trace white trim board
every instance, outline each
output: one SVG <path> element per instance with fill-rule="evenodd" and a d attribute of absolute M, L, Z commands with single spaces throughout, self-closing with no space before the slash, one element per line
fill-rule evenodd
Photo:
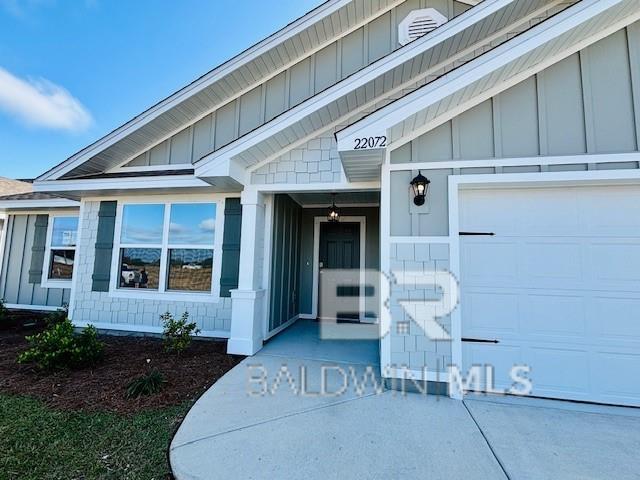
<path fill-rule="evenodd" d="M 61 311 L 65 307 L 61 306 L 58 307 L 54 306 L 34 305 L 20 304 L 4 304 L 7 309 L 23 310 L 27 310 L 47 312 Z"/>
<path fill-rule="evenodd" d="M 60 208 L 79 208 L 80 202 L 74 200 L 58 198 L 53 198 L 51 199 L 29 200 L 0 200 L 0 211 L 19 210 L 25 209 Z"/>
<path fill-rule="evenodd" d="M 461 278 L 461 269 L 459 223 L 459 193 L 462 188 L 488 188 L 517 186 L 521 187 L 593 185 L 640 184 L 640 170 L 603 170 L 599 171 L 525 173 L 499 174 L 461 175 L 449 175 L 448 180 L 449 236 L 450 241 L 450 271 L 457 278 Z M 462 311 L 463 305 L 458 303 L 458 307 L 451 314 L 452 358 L 452 364 L 462 367 Z M 451 392 L 454 398 L 462 399 L 458 392 Z"/>
<path fill-rule="evenodd" d="M 359 309 L 359 318 L 360 322 L 366 322 L 366 297 L 364 294 L 364 287 L 366 280 L 366 276 L 365 272 L 366 266 L 366 216 L 346 216 L 340 218 L 340 223 L 358 223 L 360 226 L 360 271 L 359 280 L 360 284 Z M 329 223 L 326 216 L 315 216 L 314 220 L 313 259 L 313 275 L 312 298 L 312 314 L 313 318 L 318 318 L 319 288 L 319 258 L 320 236 L 320 227 L 321 223 Z"/>
<path fill-rule="evenodd" d="M 587 154 L 556 156 L 545 156 L 510 158 L 482 159 L 474 160 L 457 160 L 426 162 L 406 163 L 396 163 L 382 166 L 390 171 L 445 169 L 494 167 L 517 166 L 537 166 L 560 165 L 589 164 L 625 163 L 630 162 L 640 162 L 640 152 L 630 152 L 632 153 L 609 154 Z"/>

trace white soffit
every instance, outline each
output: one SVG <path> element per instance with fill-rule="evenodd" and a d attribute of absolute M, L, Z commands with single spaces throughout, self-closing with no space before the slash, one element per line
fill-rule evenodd
<path fill-rule="evenodd" d="M 602 38 L 640 19 L 640 0 L 583 0 L 577 4 L 519 36 L 395 102 L 377 111 L 337 133 L 338 148 L 347 176 L 377 178 L 382 151 L 374 149 L 354 150 L 356 139 L 382 136 L 387 138 L 387 148 L 396 148 L 458 114 L 470 108 Z M 371 154 L 367 161 L 366 152 Z"/>

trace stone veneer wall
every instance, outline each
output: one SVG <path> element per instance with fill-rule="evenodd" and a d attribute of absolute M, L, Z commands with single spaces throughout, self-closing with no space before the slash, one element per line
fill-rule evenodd
<path fill-rule="evenodd" d="M 400 300 L 431 301 L 439 300 L 443 293 L 434 285 L 402 285 L 392 278 L 390 303 L 391 323 L 390 341 L 391 345 L 391 365 L 399 368 L 404 367 L 420 371 L 427 367 L 430 372 L 444 372 L 452 362 L 451 341 L 435 341 L 428 338 L 420 326 L 414 322 L 399 303 Z M 390 263 L 391 273 L 406 272 L 423 272 L 444 271 L 449 271 L 449 245 L 445 243 L 399 243 L 390 245 Z M 451 328 L 451 319 L 449 315 L 437 320 L 449 333 Z"/>
<path fill-rule="evenodd" d="M 332 131 L 325 133 L 318 138 L 312 139 L 303 147 L 291 150 L 273 161 L 252 172 L 251 180 L 252 184 L 293 184 L 326 183 L 340 182 L 342 178 L 342 167 L 337 149 L 337 144 Z"/>
<path fill-rule="evenodd" d="M 211 332 L 229 332 L 231 321 L 231 298 L 221 298 L 218 303 L 194 302 L 121 298 L 112 297 L 106 292 L 91 292 L 100 201 L 90 201 L 84 203 L 76 254 L 76 289 L 72 314 L 74 324 L 99 323 L 99 328 L 104 328 L 106 324 L 112 324 L 114 329 L 126 327 L 129 331 L 141 326 L 141 332 L 150 327 L 161 328 L 160 315 L 168 311 L 178 316 L 185 311 L 189 312 L 191 320 L 196 322 L 202 331 L 201 336 L 212 336 Z"/>

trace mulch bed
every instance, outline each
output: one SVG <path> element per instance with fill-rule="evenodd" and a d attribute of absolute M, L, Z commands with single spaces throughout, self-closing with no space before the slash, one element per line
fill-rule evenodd
<path fill-rule="evenodd" d="M 187 351 L 179 355 L 165 353 L 161 339 L 149 337 L 134 337 L 100 336 L 105 345 L 104 359 L 98 366 L 81 370 L 48 372 L 43 372 L 32 365 L 17 364 L 16 358 L 19 353 L 27 349 L 28 345 L 24 337 L 38 331 L 13 328 L 0 332 L 0 392 L 35 397 L 51 407 L 63 410 L 108 411 L 123 414 L 135 413 L 142 410 L 176 406 L 196 399 L 212 384 L 241 361 L 243 357 L 226 355 L 226 342 L 198 340 L 193 341 Z M 135 399 L 124 398 L 128 383 L 152 369 L 157 369 L 165 376 L 167 383 L 160 393 Z"/>

